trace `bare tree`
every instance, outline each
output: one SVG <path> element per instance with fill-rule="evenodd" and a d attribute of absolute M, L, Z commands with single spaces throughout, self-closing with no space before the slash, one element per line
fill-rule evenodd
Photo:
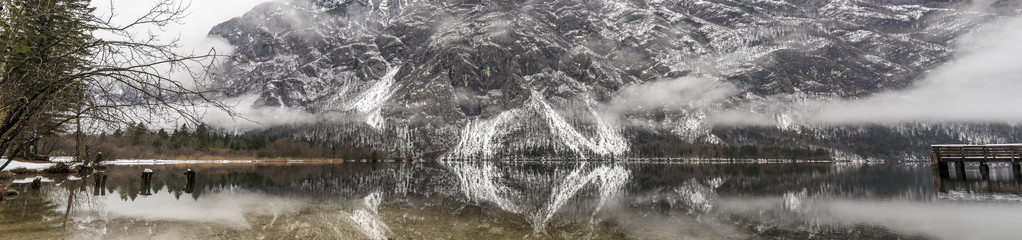
<path fill-rule="evenodd" d="M 122 23 L 115 22 L 113 16 L 97 17 L 86 0 L 2 0 L 0 14 L 4 22 L 0 29 L 4 55 L 0 63 L 0 153 L 7 155 L 25 143 L 26 134 L 66 127 L 68 122 L 84 120 L 112 125 L 136 122 L 151 122 L 156 119 L 180 118 L 186 121 L 199 122 L 202 109 L 216 108 L 235 116 L 229 107 L 214 99 L 222 91 L 209 87 L 207 75 L 220 56 L 213 49 L 200 53 L 180 53 L 178 39 L 166 40 L 144 29 L 180 23 L 185 15 L 188 5 L 172 0 L 159 0 L 146 13 L 130 21 Z M 171 76 L 186 75 L 195 84 L 186 84 Z M 5 169 L 13 157 L 9 158 L 0 168 Z M 110 13 L 116 13 L 111 4 Z"/>

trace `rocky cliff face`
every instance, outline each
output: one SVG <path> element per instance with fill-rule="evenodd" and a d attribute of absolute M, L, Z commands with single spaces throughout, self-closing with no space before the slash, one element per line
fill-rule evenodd
<path fill-rule="evenodd" d="M 289 127 L 291 133 L 305 137 L 344 140 L 428 156 L 467 157 L 491 157 L 553 154 L 572 157 L 603 157 L 626 154 L 640 131 L 698 143 L 737 142 L 748 137 L 723 139 L 715 134 L 707 113 L 773 96 L 797 96 L 801 98 L 849 98 L 909 86 L 929 69 L 953 57 L 955 37 L 987 21 L 1000 17 L 999 13 L 960 11 L 950 3 L 923 1 L 810 0 L 630 0 L 576 0 L 558 1 L 486 0 L 438 1 L 424 0 L 285 0 L 260 5 L 244 15 L 215 26 L 209 34 L 222 37 L 236 47 L 235 57 L 216 78 L 235 94 L 258 94 L 258 107 L 291 107 L 326 116 L 320 124 Z M 693 100 L 671 109 L 650 108 L 621 99 L 642 98 L 644 91 L 623 91 L 646 83 L 667 82 L 695 85 L 708 92 L 727 87 L 719 102 Z M 778 131 L 798 132 L 787 128 L 779 120 Z"/>

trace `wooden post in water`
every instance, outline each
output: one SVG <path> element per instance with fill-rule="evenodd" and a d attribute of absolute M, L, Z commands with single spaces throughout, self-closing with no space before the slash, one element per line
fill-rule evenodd
<path fill-rule="evenodd" d="M 985 162 L 980 162 L 980 169 L 982 180 L 989 180 L 989 167 L 987 163 Z"/>
<path fill-rule="evenodd" d="M 934 184 L 940 192 L 946 192 L 946 188 L 944 184 L 945 180 L 949 178 L 949 170 L 948 163 L 942 162 L 940 158 L 940 154 L 938 149 L 934 149 L 934 150 L 930 152 L 931 165 L 934 172 L 934 176 L 933 180 Z"/>
<path fill-rule="evenodd" d="M 107 175 L 104 174 L 102 177 L 100 187 L 100 192 L 102 196 L 105 196 L 106 194 L 107 179 Z"/>
<path fill-rule="evenodd" d="M 99 196 L 100 194 L 101 185 L 102 181 L 102 177 L 101 174 L 97 174 L 95 175 L 94 192 L 93 190 L 94 196 Z"/>
<path fill-rule="evenodd" d="M 141 195 L 152 195 L 151 188 L 153 170 L 148 168 L 144 170 L 141 176 L 142 184 L 141 182 L 142 188 L 140 196 Z"/>
<path fill-rule="evenodd" d="M 965 161 L 961 161 L 961 160 L 955 162 L 956 174 L 957 172 L 958 179 L 963 180 L 966 178 L 965 165 Z"/>
<path fill-rule="evenodd" d="M 937 165 L 938 163 L 939 176 L 942 178 L 949 178 L 950 176 L 949 163 L 947 162 L 938 162 Z"/>
<path fill-rule="evenodd" d="M 1020 166 L 1016 159 L 1017 159 L 1016 154 L 1017 154 L 1016 150 L 1012 147 L 1011 154 L 1011 162 L 1013 174 L 1014 179 L 1017 181 L 1022 180 L 1022 166 Z"/>
<path fill-rule="evenodd" d="M 931 165 L 936 173 L 933 175 L 943 179 L 949 177 L 949 169 L 948 164 L 941 161 L 939 152 L 935 150 L 930 152 Z"/>
<path fill-rule="evenodd" d="M 186 185 L 184 191 L 186 193 L 192 193 L 194 190 L 196 174 L 192 169 L 187 169 L 184 174 L 186 177 Z"/>
<path fill-rule="evenodd" d="M 41 178 L 37 177 L 31 183 L 31 188 L 34 189 L 39 189 L 41 186 Z"/>
<path fill-rule="evenodd" d="M 1020 167 L 1020 164 L 1016 162 L 1013 162 L 1012 164 L 1013 176 L 1018 180 L 1022 180 L 1022 167 Z"/>

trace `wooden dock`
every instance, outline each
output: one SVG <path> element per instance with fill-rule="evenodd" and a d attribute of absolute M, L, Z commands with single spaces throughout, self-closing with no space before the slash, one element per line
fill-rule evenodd
<path fill-rule="evenodd" d="M 931 145 L 932 149 L 930 154 L 931 162 L 936 175 L 942 178 L 946 178 L 950 176 L 949 165 L 953 162 L 959 179 L 965 179 L 965 165 L 969 162 L 975 162 L 979 163 L 981 175 L 984 180 L 989 178 L 989 169 L 988 162 L 1010 162 L 1016 179 L 1022 179 L 1022 173 L 1019 163 L 1022 157 L 1022 144 L 998 144 L 976 145 L 946 144 L 941 145 Z"/>

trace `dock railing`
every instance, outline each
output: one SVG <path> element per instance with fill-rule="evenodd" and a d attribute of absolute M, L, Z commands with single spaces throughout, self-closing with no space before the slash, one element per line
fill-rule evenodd
<path fill-rule="evenodd" d="M 935 161 L 944 161 L 948 160 L 955 161 L 961 160 L 970 161 L 1014 161 L 1019 158 L 1022 153 L 1022 144 L 991 144 L 987 145 L 931 145 L 933 151 L 936 155 Z"/>
<path fill-rule="evenodd" d="M 931 145 L 932 150 L 930 154 L 931 160 L 931 164 L 940 177 L 949 177 L 948 165 L 953 162 L 959 177 L 964 179 L 965 173 L 965 164 L 968 162 L 978 162 L 980 166 L 980 170 L 981 174 L 984 179 L 988 178 L 989 170 L 987 162 L 1010 162 L 1012 166 L 1015 176 L 1020 176 L 1020 165 L 1017 163 L 1022 156 L 1022 144 L 997 144 L 975 145 L 953 144 L 942 144 L 938 145 Z"/>

